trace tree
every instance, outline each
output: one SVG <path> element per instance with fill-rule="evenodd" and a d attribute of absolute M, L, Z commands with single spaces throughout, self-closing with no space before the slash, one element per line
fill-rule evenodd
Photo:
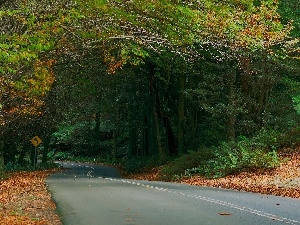
<path fill-rule="evenodd" d="M 270 101 L 275 99 L 274 88 L 278 84 L 285 69 L 281 65 L 282 60 L 286 60 L 286 66 L 292 66 L 292 58 L 297 59 L 298 46 L 296 38 L 289 37 L 292 27 L 287 16 L 282 20 L 277 11 L 278 3 L 274 1 L 235 1 L 231 0 L 221 1 L 214 0 L 204 1 L 173 1 L 169 0 L 147 1 L 136 0 L 132 1 L 115 0 L 111 1 L 76 1 L 58 0 L 50 3 L 45 0 L 43 4 L 32 1 L 5 2 L 1 4 L 0 21 L 2 35 L 0 39 L 1 48 L 0 81 L 2 87 L 0 95 L 1 117 L 1 126 L 7 135 L 15 129 L 28 126 L 28 118 L 43 125 L 47 141 L 57 124 L 52 127 L 48 124 L 55 119 L 63 125 L 67 125 L 85 134 L 82 143 L 90 129 L 90 123 L 94 125 L 89 141 L 93 153 L 97 155 L 102 143 L 101 131 L 108 129 L 111 134 L 104 138 L 114 149 L 111 153 L 113 158 L 117 157 L 119 146 L 127 144 L 127 156 L 146 156 L 157 155 L 163 160 L 170 155 L 184 153 L 189 148 L 196 149 L 199 145 L 215 143 L 224 139 L 233 140 L 240 135 L 252 135 L 269 124 L 276 107 Z M 5 151 L 10 154 L 20 149 L 21 138 L 15 133 L 18 138 L 11 141 L 17 147 L 11 151 Z M 24 121 L 21 127 L 17 125 L 19 121 Z"/>
<path fill-rule="evenodd" d="M 62 32 L 61 25 L 67 22 L 70 18 L 74 18 L 74 14 L 70 11 L 70 6 L 61 9 L 57 16 L 57 10 L 60 6 L 60 2 L 56 2 L 50 3 L 46 1 L 41 2 L 31 1 L 26 2 L 18 1 L 10 2 L 6 1 L 1 3 L 0 14 L 0 29 L 1 33 L 0 42 L 1 49 L 0 54 L 1 63 L 0 68 L 1 75 L 0 80 L 1 89 L 0 93 L 1 113 L 1 127 L 3 131 L 0 139 L 7 141 L 6 147 L 17 148 L 24 142 L 29 142 L 29 130 L 27 135 L 22 137 L 18 128 L 22 128 L 25 132 L 26 128 L 33 125 L 33 118 L 40 117 L 43 113 L 44 101 L 54 82 L 54 77 L 53 66 L 56 60 L 47 54 L 53 49 L 56 44 L 57 38 Z M 15 153 L 15 149 L 10 150 L 4 147 L 4 154 L 8 155 L 6 162 L 10 161 L 14 164 Z M 67 0 L 62 3 L 68 3 Z"/>

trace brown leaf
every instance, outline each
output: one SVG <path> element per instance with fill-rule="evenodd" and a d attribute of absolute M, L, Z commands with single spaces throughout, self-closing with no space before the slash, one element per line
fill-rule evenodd
<path fill-rule="evenodd" d="M 232 215 L 230 214 L 232 213 L 225 212 L 220 212 L 219 215 L 226 216 Z"/>

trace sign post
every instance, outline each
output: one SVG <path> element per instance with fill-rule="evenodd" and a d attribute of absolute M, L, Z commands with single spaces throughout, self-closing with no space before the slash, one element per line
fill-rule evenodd
<path fill-rule="evenodd" d="M 34 170 L 36 170 L 36 165 L 37 161 L 36 163 L 37 159 L 36 160 L 37 156 L 37 148 L 42 142 L 42 140 L 37 136 L 36 136 L 31 139 L 31 143 L 35 146 L 34 157 Z"/>

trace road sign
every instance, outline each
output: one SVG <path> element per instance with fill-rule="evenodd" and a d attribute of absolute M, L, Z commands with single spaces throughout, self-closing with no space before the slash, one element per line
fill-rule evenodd
<path fill-rule="evenodd" d="M 32 144 L 36 147 L 42 143 L 42 140 L 37 136 L 33 137 L 31 140 Z"/>

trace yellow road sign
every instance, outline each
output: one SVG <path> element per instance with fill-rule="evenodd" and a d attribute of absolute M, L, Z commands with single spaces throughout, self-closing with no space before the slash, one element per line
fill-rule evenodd
<path fill-rule="evenodd" d="M 36 147 L 42 143 L 42 140 L 37 136 L 33 137 L 31 140 L 32 144 Z"/>

